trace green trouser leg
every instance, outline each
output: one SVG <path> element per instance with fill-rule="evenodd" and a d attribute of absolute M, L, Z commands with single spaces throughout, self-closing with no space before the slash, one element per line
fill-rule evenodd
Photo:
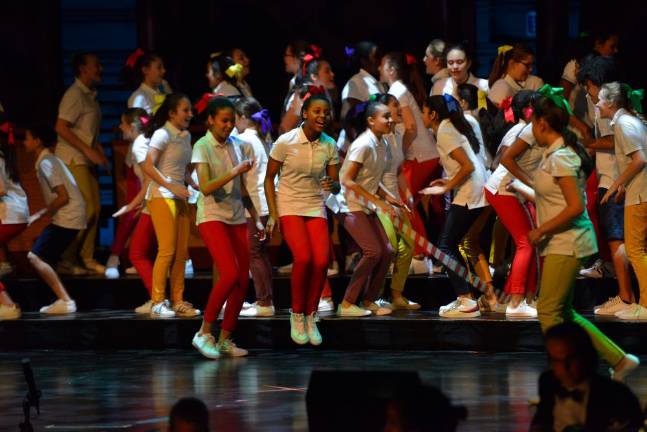
<path fill-rule="evenodd" d="M 543 334 L 553 326 L 566 321 L 572 321 L 581 326 L 590 336 L 594 346 L 600 356 L 612 366 L 616 365 L 625 357 L 625 352 L 606 336 L 592 323 L 580 315 L 573 309 L 572 304 L 577 273 L 580 267 L 579 260 L 573 256 L 559 255 L 549 255 L 545 257 L 541 276 L 539 296 L 537 306 L 538 316 Z"/>
<path fill-rule="evenodd" d="M 410 266 L 413 254 L 413 242 L 408 238 L 399 234 L 388 216 L 381 212 L 378 212 L 378 216 L 388 238 L 395 253 L 395 262 L 391 280 L 391 290 L 400 292 L 401 293 L 404 289 Z M 410 225 L 409 221 L 403 214 L 403 223 Z"/>

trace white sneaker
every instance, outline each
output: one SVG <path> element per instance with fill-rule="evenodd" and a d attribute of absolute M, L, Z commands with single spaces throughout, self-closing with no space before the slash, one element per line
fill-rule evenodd
<path fill-rule="evenodd" d="M 0 277 L 6 276 L 7 275 L 13 272 L 14 270 L 13 266 L 8 262 L 0 262 Z"/>
<path fill-rule="evenodd" d="M 179 303 L 173 304 L 172 308 L 176 316 L 181 317 L 194 317 L 200 315 L 200 310 L 193 307 L 191 303 L 184 301 Z"/>
<path fill-rule="evenodd" d="M 425 274 L 429 275 L 429 269 L 427 265 L 427 263 L 423 257 L 423 259 L 413 258 L 410 265 L 409 274 L 418 275 Z"/>
<path fill-rule="evenodd" d="M 138 273 L 135 267 L 133 265 L 125 270 L 125 274 L 132 275 L 137 275 Z"/>
<path fill-rule="evenodd" d="M 333 299 L 325 299 L 321 298 L 319 302 L 318 307 L 318 312 L 327 312 L 334 311 L 334 304 L 332 300 Z"/>
<path fill-rule="evenodd" d="M 163 301 L 156 304 L 152 305 L 150 315 L 153 318 L 171 318 L 175 317 L 175 312 L 171 309 L 166 301 Z"/>
<path fill-rule="evenodd" d="M 270 317 L 275 315 L 275 310 L 274 306 L 262 306 L 258 304 L 254 304 L 252 307 L 246 308 L 241 309 L 239 316 L 248 317 Z"/>
<path fill-rule="evenodd" d="M 394 309 L 392 303 L 391 303 L 386 300 L 382 298 L 380 298 L 375 301 L 375 302 L 379 307 L 383 308 Z"/>
<path fill-rule="evenodd" d="M 447 305 L 440 308 L 439 315 L 446 318 L 459 318 L 457 319 L 466 318 L 479 317 L 481 315 L 477 301 L 466 297 L 459 297 L 454 301 Z"/>
<path fill-rule="evenodd" d="M 217 348 L 214 336 L 211 334 L 205 334 L 201 335 L 198 331 L 194 336 L 192 341 L 192 345 L 205 357 L 211 359 L 217 359 L 220 357 L 220 353 Z"/>
<path fill-rule="evenodd" d="M 360 252 L 355 252 L 345 257 L 345 269 L 346 273 L 353 273 L 362 256 Z"/>
<path fill-rule="evenodd" d="M 647 320 L 647 308 L 646 308 L 639 304 L 632 304 L 625 309 L 615 314 L 615 316 L 620 319 L 625 320 L 632 320 L 643 321 Z"/>
<path fill-rule="evenodd" d="M 515 308 L 509 304 L 507 305 L 505 313 L 507 317 L 524 318 L 537 318 L 537 309 L 533 308 L 527 304 L 525 299 L 519 303 L 519 305 Z"/>
<path fill-rule="evenodd" d="M 402 296 L 390 303 L 393 310 L 417 310 L 421 308 L 421 305 L 408 299 Z"/>
<path fill-rule="evenodd" d="M 0 320 L 10 320 L 17 319 L 21 317 L 21 310 L 19 306 L 15 304 L 8 306 L 0 303 Z"/>
<path fill-rule="evenodd" d="M 331 267 L 327 269 L 327 275 L 328 277 L 338 275 L 339 273 L 339 266 L 337 262 L 335 261 L 333 261 Z"/>
<path fill-rule="evenodd" d="M 114 267 L 107 267 L 104 274 L 106 278 L 111 279 L 116 279 L 120 277 L 119 271 L 118 268 Z"/>
<path fill-rule="evenodd" d="M 598 258 L 590 268 L 582 269 L 579 271 L 579 275 L 587 278 L 600 279 L 605 276 L 605 270 L 604 261 Z"/>
<path fill-rule="evenodd" d="M 291 274 L 292 270 L 292 263 L 286 265 L 278 267 L 277 272 L 279 274 L 285 275 L 287 274 Z"/>
<path fill-rule="evenodd" d="M 95 260 L 93 259 L 86 259 L 88 260 L 83 260 L 83 264 L 85 268 L 90 272 L 88 273 L 101 274 L 105 274 L 106 270 L 106 267 Z"/>
<path fill-rule="evenodd" d="M 152 305 L 152 300 L 149 300 L 142 305 L 136 308 L 135 308 L 134 312 L 137 314 L 149 314 L 151 313 Z"/>
<path fill-rule="evenodd" d="M 194 269 L 191 258 L 190 260 L 189 258 L 185 263 L 185 276 L 192 277 L 194 276 Z"/>
<path fill-rule="evenodd" d="M 608 316 L 614 316 L 619 313 L 631 307 L 632 305 L 626 303 L 619 296 L 611 297 L 604 303 L 594 307 L 593 311 L 595 315 Z"/>
<path fill-rule="evenodd" d="M 376 316 L 383 316 L 391 314 L 394 311 L 390 308 L 387 308 L 378 306 L 377 304 L 373 302 L 368 305 L 364 305 L 364 308 L 368 310 L 373 314 Z"/>
<path fill-rule="evenodd" d="M 318 319 L 316 312 L 314 312 L 307 316 L 306 317 L 306 331 L 310 344 L 314 346 L 319 346 L 322 342 L 322 337 L 319 331 L 316 323 Z"/>
<path fill-rule="evenodd" d="M 235 343 L 231 339 L 227 339 L 217 343 L 216 346 L 221 356 L 236 357 L 248 356 L 248 351 L 244 349 L 237 347 Z"/>
<path fill-rule="evenodd" d="M 631 354 L 625 354 L 624 358 L 620 362 L 615 368 L 608 368 L 612 379 L 618 381 L 623 382 L 626 377 L 635 369 L 640 365 L 640 360 L 635 356 Z"/>
<path fill-rule="evenodd" d="M 352 305 L 346 308 L 345 308 L 340 304 L 338 305 L 337 314 L 338 316 L 355 317 L 363 317 L 371 315 L 371 311 L 360 307 L 356 305 Z"/>
<path fill-rule="evenodd" d="M 76 312 L 77 308 L 74 300 L 66 301 L 58 298 L 55 302 L 50 305 L 42 307 L 40 310 L 40 313 L 49 314 L 68 314 Z"/>

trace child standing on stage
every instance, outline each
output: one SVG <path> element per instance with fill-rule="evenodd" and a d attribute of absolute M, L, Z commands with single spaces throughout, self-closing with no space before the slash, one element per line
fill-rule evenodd
<path fill-rule="evenodd" d="M 245 187 L 263 226 L 267 223 L 269 212 L 265 195 L 264 183 L 269 156 L 269 146 L 267 140 L 271 131 L 271 124 L 268 111 L 262 108 L 254 98 L 241 98 L 235 103 L 236 119 L 236 124 L 241 142 L 241 151 L 246 159 L 255 161 L 253 166 L 244 176 Z M 241 316 L 273 316 L 275 312 L 272 300 L 272 268 L 264 236 L 259 236 L 257 232 L 256 220 L 248 213 L 247 221 L 250 262 L 250 268 L 256 294 L 256 302 L 248 308 L 244 308 L 241 312 Z"/>
<path fill-rule="evenodd" d="M 0 245 L 7 245 L 9 241 L 19 235 L 27 226 L 29 211 L 27 197 L 21 186 L 18 174 L 18 168 L 16 160 L 15 143 L 13 135 L 13 126 L 5 120 L 4 112 L 0 110 Z M 11 319 L 18 319 L 21 315 L 21 308 L 13 302 L 0 280 L 0 320 Z"/>
<path fill-rule="evenodd" d="M 183 94 L 173 93 L 166 98 L 147 127 L 146 137 L 150 137 L 150 144 L 146 159 L 142 167 L 143 171 L 152 181 L 149 187 L 150 198 L 148 204 L 158 243 L 158 251 L 153 270 L 152 304 L 151 317 L 158 318 L 180 316 L 197 316 L 200 312 L 183 299 L 185 262 L 187 258 L 190 226 L 190 219 L 187 200 L 190 194 L 186 187 L 186 182 L 190 175 L 188 170 L 191 158 L 191 138 L 187 129 L 192 117 L 190 100 Z M 163 301 L 169 269 L 171 286 L 171 308 Z"/>
<path fill-rule="evenodd" d="M 209 132 L 197 142 L 193 150 L 192 161 L 197 170 L 200 188 L 196 221 L 200 233 L 218 269 L 219 277 L 210 294 L 201 328 L 194 337 L 193 344 L 205 357 L 214 359 L 223 356 L 239 357 L 247 355 L 247 351 L 237 347 L 231 340 L 246 293 L 249 279 L 249 258 L 248 231 L 245 213 L 245 207 L 254 221 L 256 235 L 262 234 L 264 229 L 246 190 L 245 183 L 241 176 L 253 169 L 254 159 L 243 159 L 240 139 L 230 136 L 235 124 L 234 104 L 226 97 L 215 97 L 209 103 L 206 109 Z M 227 304 L 217 344 L 211 330 L 226 300 Z"/>
<path fill-rule="evenodd" d="M 27 129 L 24 143 L 26 150 L 36 156 L 36 162 L 35 166 L 39 183 L 46 204 L 45 208 L 30 216 L 30 223 L 44 216 L 51 216 L 51 222 L 41 233 L 34 243 L 31 250 L 28 254 L 28 259 L 36 271 L 57 296 L 57 300 L 53 303 L 40 309 L 40 313 L 51 314 L 66 314 L 76 312 L 76 303 L 69 295 L 53 268 L 60 259 L 63 252 L 69 244 L 86 225 L 85 203 L 74 178 L 63 162 L 49 151 L 49 147 L 54 145 L 56 136 L 52 130 L 46 127 L 34 126 Z"/>
<path fill-rule="evenodd" d="M 160 56 L 153 53 L 146 53 L 138 49 L 128 57 L 127 63 L 122 72 L 123 79 L 134 86 L 139 84 L 139 86 L 131 95 L 128 100 L 128 108 L 141 108 L 145 110 L 147 114 L 152 115 L 159 107 L 164 100 L 164 96 L 172 91 L 169 85 L 164 79 L 166 71 L 163 61 Z"/>
<path fill-rule="evenodd" d="M 271 149 L 265 181 L 265 189 L 270 215 L 266 229 L 270 235 L 276 223 L 280 221 L 280 229 L 292 253 L 294 260 L 291 278 L 292 306 L 291 319 L 291 337 L 298 344 L 303 345 L 309 342 L 314 345 L 321 345 L 322 339 L 316 325 L 316 312 L 326 278 L 329 258 L 329 237 L 323 191 L 339 192 L 338 158 L 334 140 L 323 132 L 330 119 L 330 104 L 326 96 L 314 95 L 305 100 L 302 111 L 303 125 L 278 138 Z M 274 180 L 279 175 L 278 192 L 275 191 Z"/>

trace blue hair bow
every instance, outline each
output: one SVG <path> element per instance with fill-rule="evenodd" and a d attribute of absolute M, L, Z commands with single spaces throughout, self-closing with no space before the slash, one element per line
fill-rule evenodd
<path fill-rule="evenodd" d="M 445 93 L 444 95 L 443 93 L 443 98 L 445 102 L 447 108 L 450 113 L 453 112 L 460 112 L 460 108 L 456 99 L 450 94 Z"/>

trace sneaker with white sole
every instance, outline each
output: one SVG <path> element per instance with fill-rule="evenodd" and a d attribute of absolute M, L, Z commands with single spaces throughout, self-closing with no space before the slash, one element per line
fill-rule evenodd
<path fill-rule="evenodd" d="M 596 279 L 600 279 L 605 277 L 605 264 L 603 260 L 597 259 L 591 267 L 579 270 L 579 275 L 588 278 Z"/>
<path fill-rule="evenodd" d="M 134 312 L 137 314 L 149 314 L 151 313 L 152 305 L 153 305 L 152 300 L 149 300 L 142 305 L 136 308 L 135 308 Z"/>
<path fill-rule="evenodd" d="M 241 309 L 248 309 L 256 306 L 257 302 L 251 303 L 245 301 L 243 304 Z M 224 309 L 224 304 L 223 307 Z"/>
<path fill-rule="evenodd" d="M 527 304 L 525 299 L 519 303 L 518 307 L 513 307 L 509 304 L 507 305 L 505 313 L 507 317 L 522 318 L 537 318 L 537 309 L 533 308 Z"/>
<path fill-rule="evenodd" d="M 194 269 L 193 264 L 191 259 L 187 259 L 185 263 L 185 277 L 193 277 L 194 275 Z"/>
<path fill-rule="evenodd" d="M 610 297 L 607 301 L 600 305 L 594 307 L 593 311 L 595 315 L 606 316 L 614 316 L 619 313 L 631 307 L 633 304 L 628 304 L 623 301 L 618 295 L 614 297 Z"/>
<path fill-rule="evenodd" d="M 420 259 L 416 258 L 412 258 L 409 270 L 409 274 L 414 275 L 418 275 L 429 274 L 429 269 L 427 265 L 425 258 Z"/>
<path fill-rule="evenodd" d="M 364 308 L 370 311 L 373 315 L 378 316 L 383 316 L 391 314 L 393 312 L 391 308 L 380 307 L 380 306 L 373 302 L 367 305 L 365 303 Z"/>
<path fill-rule="evenodd" d="M 446 318 L 458 318 L 456 319 L 479 317 L 481 315 L 477 301 L 466 297 L 460 297 L 451 303 L 440 308 L 439 313 L 440 316 Z"/>
<path fill-rule="evenodd" d="M 248 355 L 248 351 L 244 349 L 237 347 L 235 343 L 230 339 L 224 339 L 226 340 L 219 341 L 216 345 L 216 347 L 221 356 L 234 357 L 242 357 Z"/>
<path fill-rule="evenodd" d="M 646 308 L 639 304 L 632 304 L 625 309 L 615 314 L 616 317 L 623 320 L 628 320 L 647 321 L 647 308 Z"/>
<path fill-rule="evenodd" d="M 125 274 L 130 275 L 136 275 L 138 274 L 137 270 L 133 265 L 125 270 Z"/>
<path fill-rule="evenodd" d="M 309 341 L 311 345 L 316 346 L 321 345 L 322 341 L 322 337 L 319 331 L 316 323 L 318 320 L 317 314 L 318 313 L 314 312 L 306 316 L 306 333 Z"/>
<path fill-rule="evenodd" d="M 200 315 L 200 310 L 193 307 L 191 303 L 184 301 L 177 303 L 173 304 L 172 308 L 176 316 L 181 317 L 194 317 Z"/>
<path fill-rule="evenodd" d="M 205 357 L 211 359 L 217 359 L 220 357 L 220 353 L 216 345 L 215 339 L 213 335 L 209 334 L 200 334 L 198 331 L 194 336 L 192 341 L 192 345 Z"/>
<path fill-rule="evenodd" d="M 40 310 L 40 313 L 53 315 L 58 314 L 66 314 L 75 313 L 77 310 L 75 300 L 65 301 L 61 299 L 57 299 L 55 302 L 50 305 L 42 307 Z"/>
<path fill-rule="evenodd" d="M 0 320 L 8 320 L 19 319 L 21 316 L 21 310 L 19 306 L 15 304 L 9 306 L 9 305 L 0 304 Z"/>
<path fill-rule="evenodd" d="M 391 302 L 391 308 L 394 310 L 419 310 L 421 307 L 421 305 L 406 298 L 402 296 Z"/>
<path fill-rule="evenodd" d="M 291 337 L 294 342 L 300 345 L 305 345 L 309 340 L 305 327 L 305 318 L 303 313 L 295 313 L 291 312 L 290 318 L 291 332 Z"/>
<path fill-rule="evenodd" d="M 163 301 L 152 305 L 150 315 L 153 318 L 171 318 L 175 317 L 175 312 L 171 309 L 166 301 Z"/>
<path fill-rule="evenodd" d="M 382 298 L 380 298 L 375 301 L 375 302 L 379 307 L 386 308 L 393 310 L 393 308 L 392 303 Z"/>
<path fill-rule="evenodd" d="M 328 277 L 333 276 L 335 276 L 339 274 L 339 264 L 335 261 L 333 261 L 331 267 L 327 269 L 327 275 Z"/>
<path fill-rule="evenodd" d="M 275 309 L 273 305 L 269 306 L 262 306 L 256 303 L 252 307 L 246 308 L 241 309 L 239 316 L 246 317 L 270 317 L 275 315 Z"/>
<path fill-rule="evenodd" d="M 609 368 L 609 372 L 613 380 L 623 382 L 626 377 L 627 376 L 640 365 L 640 360 L 635 356 L 631 354 L 625 354 L 622 360 L 613 368 Z"/>
<path fill-rule="evenodd" d="M 2 277 L 11 274 L 14 270 L 13 266 L 9 262 L 3 261 L 4 262 L 0 262 L 0 277 Z"/>
<path fill-rule="evenodd" d="M 292 263 L 286 265 L 278 267 L 277 269 L 277 273 L 280 274 L 284 275 L 291 274 L 292 270 Z"/>
<path fill-rule="evenodd" d="M 114 267 L 107 267 L 104 274 L 106 278 L 111 279 L 116 279 L 120 277 L 120 274 L 118 268 Z"/>
<path fill-rule="evenodd" d="M 83 260 L 83 266 L 92 274 L 105 274 L 106 270 L 106 266 L 103 265 L 93 259 L 86 259 L 88 260 Z"/>
<path fill-rule="evenodd" d="M 334 311 L 334 304 L 331 298 L 321 298 L 318 305 L 318 312 L 327 312 Z"/>
<path fill-rule="evenodd" d="M 350 307 L 344 308 L 340 303 L 337 310 L 337 315 L 343 317 L 365 317 L 371 315 L 371 311 L 360 307 L 354 304 L 349 306 Z"/>

